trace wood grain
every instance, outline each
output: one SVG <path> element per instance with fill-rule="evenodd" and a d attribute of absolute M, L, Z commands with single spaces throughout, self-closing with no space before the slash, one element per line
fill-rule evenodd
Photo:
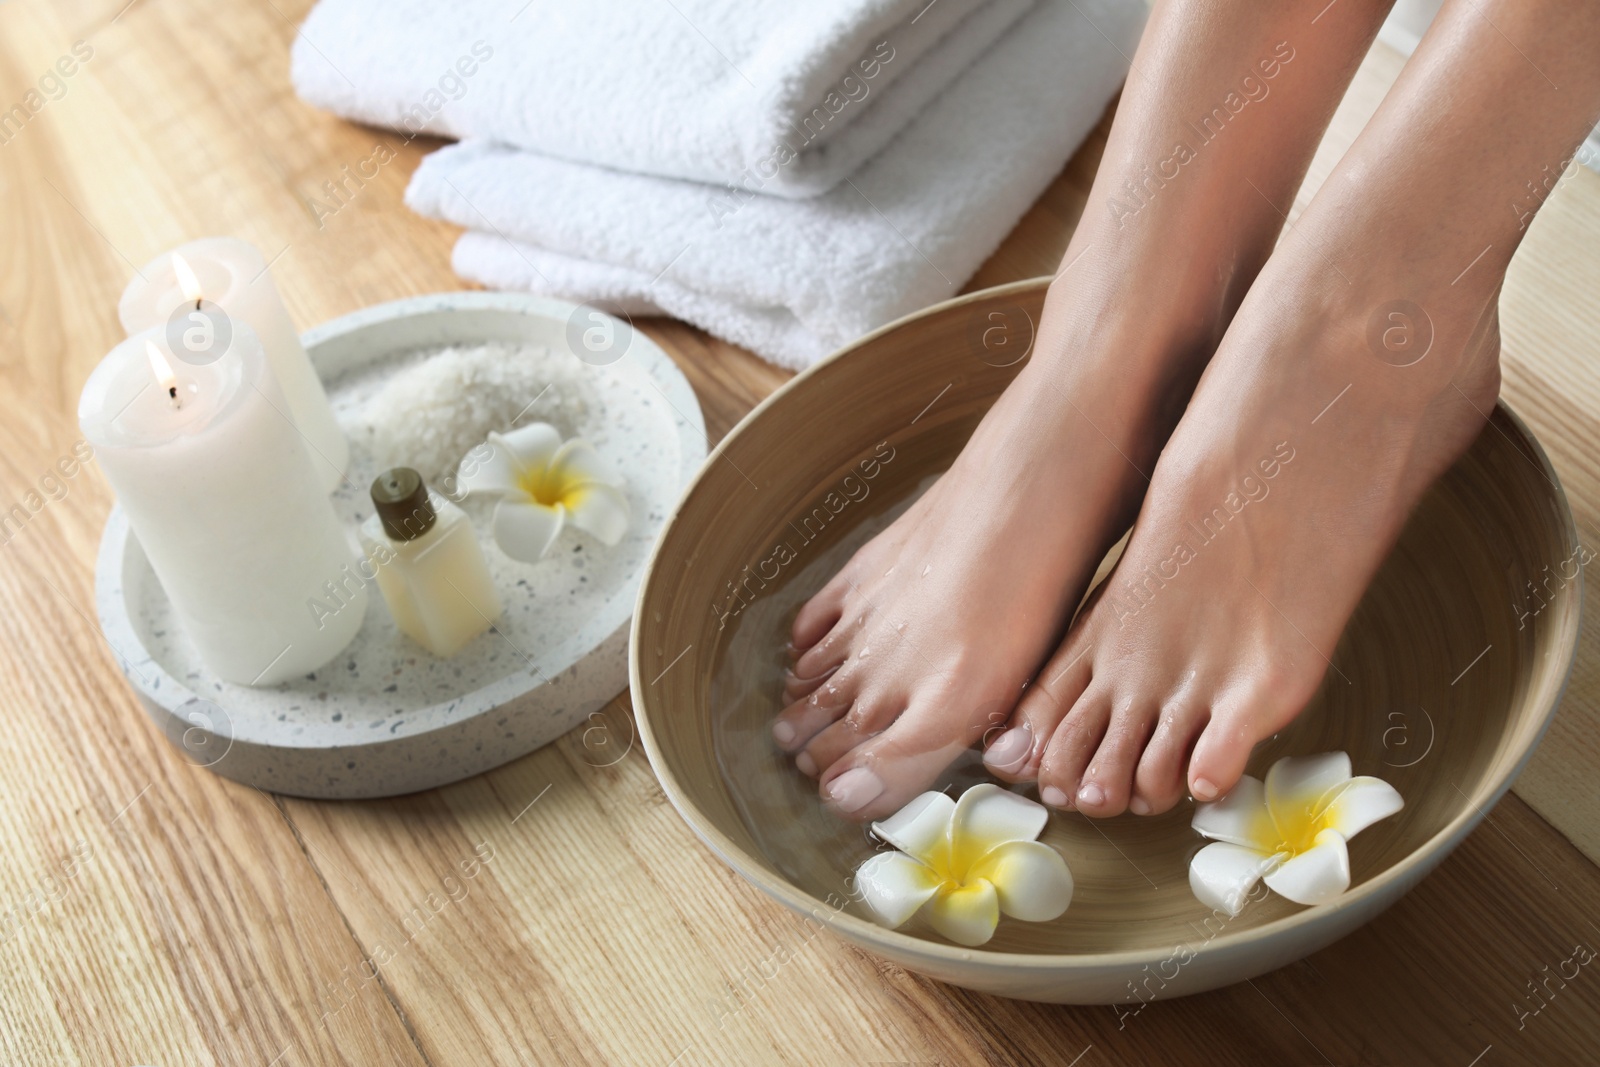
<path fill-rule="evenodd" d="M 79 473 L 0 543 L 0 844 L 0 1063 L 313 1064 L 982 1062 L 1470 1064 L 1594 1063 L 1600 983 L 1587 967 L 1564 985 L 1547 977 L 1580 941 L 1596 949 L 1597 869 L 1571 842 L 1600 858 L 1600 639 L 1591 621 L 1562 715 L 1518 789 L 1437 873 L 1375 924 L 1304 963 L 1214 995 L 1146 1007 L 1138 1016 L 999 1001 L 918 979 L 800 925 L 703 850 L 666 803 L 636 746 L 624 700 L 556 745 L 460 786 L 381 805 L 277 801 L 191 766 L 150 728 L 92 623 L 91 565 L 110 496 L 93 470 Z M 0 150 L 0 390 L 0 512 L 25 499 L 76 440 L 75 399 L 90 368 L 119 338 L 114 303 L 136 265 L 186 238 L 229 232 L 262 247 L 298 324 L 310 325 L 379 301 L 461 286 L 447 267 L 454 231 L 406 212 L 400 193 L 428 144 L 341 122 L 299 104 L 287 84 L 287 49 L 310 0 L 59 0 L 0 3 L 0 104 L 9 109 L 79 39 L 95 54 Z M 1586 173 L 1557 191 L 1513 267 L 1504 301 L 1508 398 L 1541 436 L 1569 490 L 1586 545 L 1600 531 L 1595 344 L 1600 182 Z M 787 376 L 682 324 L 649 320 L 641 325 L 678 359 L 700 396 L 714 438 Z M 1104 126 L 973 281 L 984 285 L 1050 272 L 1084 202 Z M 382 140 L 397 157 L 320 229 L 307 202 Z M 1364 66 L 1328 141 L 1347 143 L 1398 67 L 1381 49 Z M 1529 982 L 1548 982 L 1541 1012 L 1518 1020 Z M 469 880 L 461 867 L 486 842 L 495 853 Z"/>

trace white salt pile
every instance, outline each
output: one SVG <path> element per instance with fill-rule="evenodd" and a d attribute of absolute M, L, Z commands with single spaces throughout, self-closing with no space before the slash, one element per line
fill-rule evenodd
<path fill-rule="evenodd" d="M 369 449 L 380 470 L 403 465 L 417 470 L 429 484 L 438 484 L 453 474 L 461 458 L 492 431 L 501 432 L 535 421 L 551 423 L 566 438 L 584 433 L 589 415 L 601 409 L 592 369 L 567 353 L 525 343 L 491 342 L 477 345 L 447 347 L 423 358 L 396 375 L 363 405 L 360 421 Z"/>

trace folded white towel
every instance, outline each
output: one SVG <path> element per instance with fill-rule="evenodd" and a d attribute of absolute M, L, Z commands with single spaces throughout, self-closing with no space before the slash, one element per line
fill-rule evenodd
<path fill-rule="evenodd" d="M 462 276 L 493 287 L 530 290 L 632 311 L 661 309 L 789 367 L 801 367 L 863 333 L 957 291 L 1004 237 L 1092 128 L 1122 79 L 1146 14 L 1143 0 L 1044 0 L 880 153 L 846 182 L 824 196 L 796 202 L 755 195 L 736 198 L 716 187 L 583 166 L 480 141 L 448 147 L 423 160 L 406 194 L 414 210 L 471 228 L 456 245 L 454 266 Z"/>
<path fill-rule="evenodd" d="M 649 174 L 724 183 L 791 198 L 815 195 L 832 187 L 882 147 L 1024 12 L 1029 3 L 992 4 L 979 0 L 835 0 L 797 5 L 788 0 L 585 0 L 580 11 L 572 0 L 321 0 L 307 18 L 293 46 L 292 77 L 302 98 L 346 117 L 416 133 L 483 137 L 565 159 Z"/>

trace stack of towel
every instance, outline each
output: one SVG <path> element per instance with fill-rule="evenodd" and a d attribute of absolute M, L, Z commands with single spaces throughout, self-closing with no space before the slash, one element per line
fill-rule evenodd
<path fill-rule="evenodd" d="M 1146 10 L 1143 0 L 836 0 L 801 6 L 782 0 L 586 0 L 457 0 L 447 8 L 430 0 L 320 0 L 296 38 L 294 84 L 306 100 L 362 122 L 463 139 L 425 159 L 406 194 L 413 210 L 467 227 L 453 253 L 457 273 L 485 285 L 557 295 L 628 313 L 666 312 L 796 369 L 898 316 L 954 294 L 998 244 L 1094 125 L 1126 71 Z"/>

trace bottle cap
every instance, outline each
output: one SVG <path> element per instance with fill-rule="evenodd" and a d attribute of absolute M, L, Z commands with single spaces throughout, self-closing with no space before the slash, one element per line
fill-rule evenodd
<path fill-rule="evenodd" d="M 410 468 L 396 467 L 381 474 L 372 482 L 369 493 L 385 532 L 393 541 L 403 542 L 416 540 L 429 531 L 436 522 L 436 515 L 431 505 L 427 488 L 418 472 Z"/>

